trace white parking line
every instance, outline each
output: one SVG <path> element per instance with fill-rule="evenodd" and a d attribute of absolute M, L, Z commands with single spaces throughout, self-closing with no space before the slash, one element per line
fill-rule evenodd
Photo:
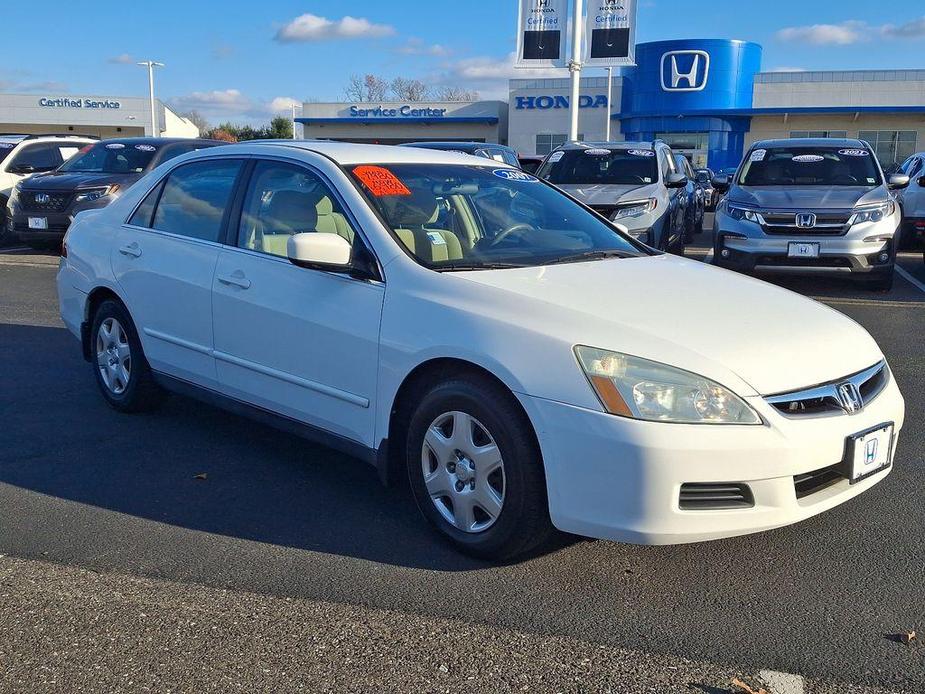
<path fill-rule="evenodd" d="M 897 273 L 905 279 L 914 286 L 924 293 L 925 293 L 925 284 L 924 284 L 913 276 L 907 271 L 901 267 L 897 265 L 896 268 Z"/>
<path fill-rule="evenodd" d="M 0 250 L 0 254 L 11 254 L 19 252 L 31 250 L 27 247 L 15 247 L 13 248 L 9 248 Z"/>
<path fill-rule="evenodd" d="M 792 674 L 768 670 L 761 670 L 760 675 L 761 679 L 769 686 L 774 694 L 805 694 L 804 680 L 801 676 Z"/>

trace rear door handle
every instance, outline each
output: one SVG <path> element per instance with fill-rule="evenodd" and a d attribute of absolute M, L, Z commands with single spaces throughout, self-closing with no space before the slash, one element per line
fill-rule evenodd
<path fill-rule="evenodd" d="M 140 257 L 142 255 L 142 251 L 136 241 L 130 244 L 119 248 L 119 252 L 124 255 L 136 258 Z"/>
<path fill-rule="evenodd" d="M 244 275 L 242 271 L 239 270 L 227 276 L 218 276 L 218 281 L 222 284 L 229 286 L 234 286 L 245 290 L 251 288 L 251 283 Z"/>

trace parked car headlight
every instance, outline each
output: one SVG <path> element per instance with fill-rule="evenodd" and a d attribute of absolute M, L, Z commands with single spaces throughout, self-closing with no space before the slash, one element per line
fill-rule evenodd
<path fill-rule="evenodd" d="M 592 387 L 607 411 L 611 414 L 648 421 L 693 424 L 736 424 L 757 425 L 762 423 L 760 416 L 741 398 L 719 384 L 696 374 L 648 360 L 615 352 L 577 345 L 575 353 Z"/>
<path fill-rule="evenodd" d="M 658 200 L 654 198 L 643 200 L 622 204 L 622 206 L 615 210 L 611 217 L 611 221 L 617 221 L 624 218 L 641 216 L 655 210 L 658 204 Z"/>
<path fill-rule="evenodd" d="M 751 222 L 758 223 L 761 221 L 757 211 L 753 209 L 742 207 L 729 203 L 727 203 L 727 212 L 733 219 L 740 220 L 744 219 Z"/>
<path fill-rule="evenodd" d="M 895 202 L 891 200 L 885 203 L 879 205 L 857 209 L 852 220 L 852 224 L 871 223 L 876 223 L 894 214 L 895 210 Z"/>
<path fill-rule="evenodd" d="M 114 194 L 119 190 L 119 185 L 110 185 L 103 187 L 84 189 L 78 191 L 74 201 L 78 203 L 95 201 Z"/>

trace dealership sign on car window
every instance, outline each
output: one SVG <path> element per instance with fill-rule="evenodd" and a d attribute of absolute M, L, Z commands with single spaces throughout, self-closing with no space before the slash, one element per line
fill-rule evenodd
<path fill-rule="evenodd" d="M 635 66 L 635 46 L 636 0 L 589 0 L 585 20 L 585 39 L 583 65 L 589 67 L 606 67 Z"/>
<path fill-rule="evenodd" d="M 570 0 L 520 0 L 519 5 L 518 41 L 516 68 L 553 68 L 567 66 L 566 47 L 566 37 Z"/>

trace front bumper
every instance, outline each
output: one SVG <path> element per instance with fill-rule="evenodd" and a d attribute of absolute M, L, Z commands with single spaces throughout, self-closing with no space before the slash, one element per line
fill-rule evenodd
<path fill-rule="evenodd" d="M 72 221 L 69 213 L 49 213 L 43 212 L 27 213 L 14 208 L 8 218 L 9 231 L 19 240 L 25 242 L 43 242 L 62 241 Z M 47 229 L 42 230 L 30 229 L 29 224 L 29 217 L 41 217 L 47 220 Z"/>
<path fill-rule="evenodd" d="M 579 535 L 622 542 L 659 545 L 698 542 L 753 533 L 793 524 L 832 508 L 866 491 L 889 474 L 889 468 L 853 485 L 845 477 L 812 494 L 798 498 L 795 477 L 838 464 L 845 457 L 846 438 L 885 422 L 895 422 L 894 452 L 904 417 L 904 401 L 891 375 L 889 385 L 857 415 L 787 418 L 758 398 L 748 400 L 769 424 L 758 426 L 681 425 L 640 422 L 528 396 L 520 398 L 536 429 L 544 460 L 551 518 L 556 528 Z M 753 507 L 721 510 L 682 510 L 679 497 L 682 485 L 699 483 L 734 483 L 747 485 L 753 496 Z"/>

